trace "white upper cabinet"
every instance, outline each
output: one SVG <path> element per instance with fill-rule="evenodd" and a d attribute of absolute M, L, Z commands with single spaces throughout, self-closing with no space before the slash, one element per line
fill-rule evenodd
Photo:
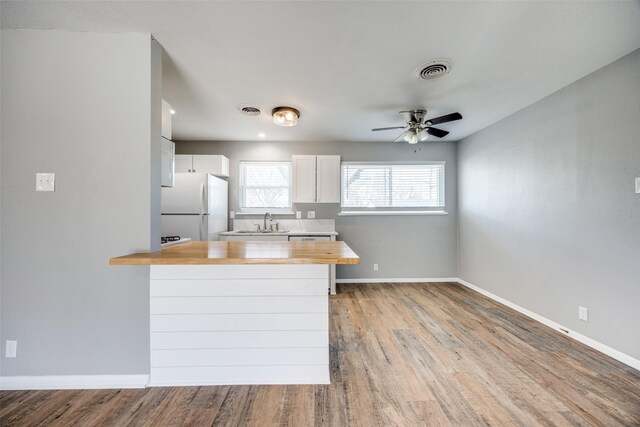
<path fill-rule="evenodd" d="M 340 156 L 336 155 L 318 155 L 317 158 L 317 195 L 316 193 L 317 202 L 322 203 L 340 203 Z"/>
<path fill-rule="evenodd" d="M 227 157 L 220 155 L 175 155 L 175 173 L 205 173 L 214 175 L 220 177 L 229 177 L 229 160 Z"/>
<path fill-rule="evenodd" d="M 340 156 L 336 155 L 293 155 L 292 160 L 293 182 L 293 203 L 340 203 Z"/>
<path fill-rule="evenodd" d="M 161 117 L 162 125 L 162 137 L 167 138 L 165 139 L 172 140 L 172 122 L 171 107 L 169 103 L 163 99 L 162 102 L 162 119 Z"/>
<path fill-rule="evenodd" d="M 292 173 L 293 177 L 292 188 L 293 194 L 292 199 L 293 203 L 316 203 L 316 155 L 292 155 Z"/>

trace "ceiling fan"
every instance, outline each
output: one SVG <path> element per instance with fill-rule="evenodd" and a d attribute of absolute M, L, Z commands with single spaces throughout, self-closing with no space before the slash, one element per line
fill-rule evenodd
<path fill-rule="evenodd" d="M 441 138 L 449 134 L 449 132 L 431 126 L 462 119 L 462 115 L 458 112 L 449 114 L 435 118 L 425 120 L 427 111 L 423 109 L 415 109 L 407 111 L 400 111 L 400 114 L 409 113 L 409 119 L 405 126 L 375 128 L 371 131 L 377 131 L 397 129 L 406 129 L 394 142 L 403 140 L 411 144 L 416 144 L 419 142 L 427 140 L 430 135 Z"/>

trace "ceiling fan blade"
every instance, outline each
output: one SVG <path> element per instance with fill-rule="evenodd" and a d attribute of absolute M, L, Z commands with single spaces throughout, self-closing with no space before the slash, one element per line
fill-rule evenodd
<path fill-rule="evenodd" d="M 404 137 L 408 131 L 408 130 L 404 132 L 399 135 L 393 142 L 398 142 L 402 140 L 403 140 Z"/>
<path fill-rule="evenodd" d="M 463 118 L 461 114 L 457 112 L 435 118 L 426 120 L 425 123 L 429 123 L 432 125 L 434 125 L 448 122 L 462 119 Z"/>
<path fill-rule="evenodd" d="M 397 126 L 395 127 L 388 127 L 378 128 L 370 129 L 373 131 L 392 130 L 393 129 L 403 129 L 407 126 Z"/>
<path fill-rule="evenodd" d="M 440 138 L 444 137 L 449 134 L 449 132 L 436 128 L 430 127 L 426 129 L 429 134 L 434 136 Z"/>

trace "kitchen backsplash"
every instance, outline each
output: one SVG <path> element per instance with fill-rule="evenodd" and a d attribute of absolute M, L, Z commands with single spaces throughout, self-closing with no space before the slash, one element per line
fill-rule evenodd
<path fill-rule="evenodd" d="M 281 230 L 285 230 L 297 232 L 300 231 L 319 232 L 328 231 L 335 231 L 335 219 L 274 219 L 271 223 L 278 223 Z M 262 227 L 263 223 L 263 219 L 253 218 L 255 219 L 233 219 L 233 231 L 246 230 L 255 230 L 258 224 Z"/>

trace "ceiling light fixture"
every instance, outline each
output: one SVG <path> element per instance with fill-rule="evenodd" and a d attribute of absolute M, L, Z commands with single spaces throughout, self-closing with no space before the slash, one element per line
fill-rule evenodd
<path fill-rule="evenodd" d="M 272 110 L 273 121 L 276 125 L 280 126 L 289 127 L 296 125 L 300 116 L 300 112 L 296 109 L 291 107 L 281 106 L 282 107 L 277 107 Z"/>
<path fill-rule="evenodd" d="M 266 136 L 266 134 L 261 132 L 256 135 L 260 138 L 265 138 Z"/>
<path fill-rule="evenodd" d="M 420 142 L 423 142 L 427 140 L 429 136 L 428 129 L 429 128 L 424 128 L 417 132 L 417 137 Z"/>
<path fill-rule="evenodd" d="M 403 140 L 409 143 L 410 144 L 417 144 L 418 142 L 418 137 L 415 130 L 413 129 L 408 129 L 403 136 Z"/>

